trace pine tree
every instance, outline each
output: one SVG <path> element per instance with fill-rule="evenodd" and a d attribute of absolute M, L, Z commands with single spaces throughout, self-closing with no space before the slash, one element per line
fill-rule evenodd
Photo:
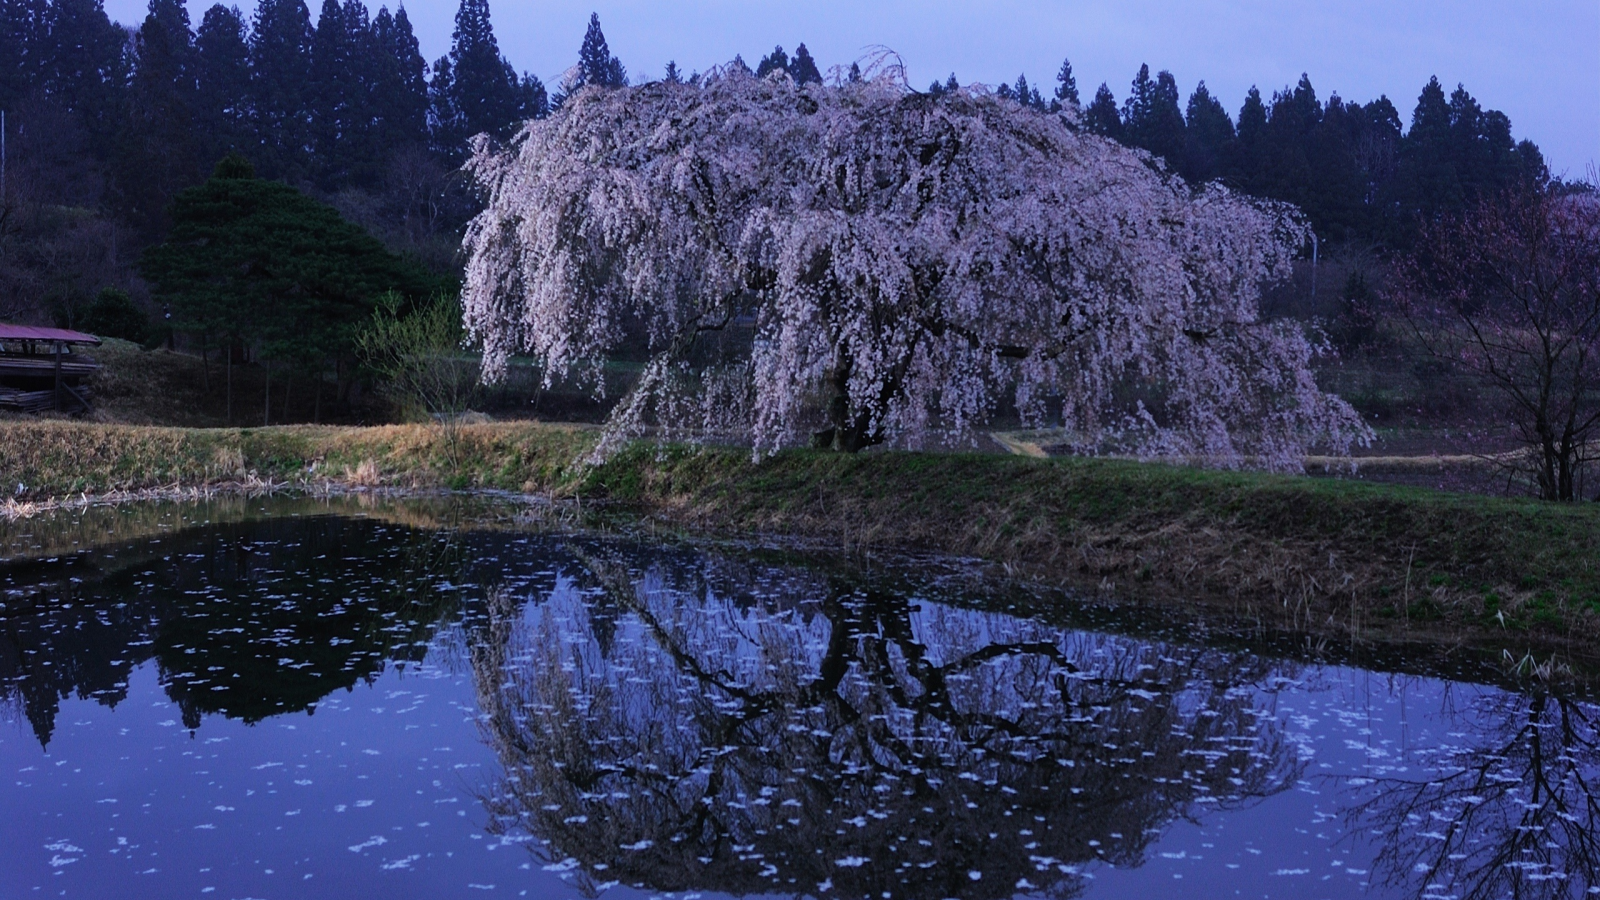
<path fill-rule="evenodd" d="M 1057 85 L 1054 92 L 1054 98 L 1063 106 L 1077 107 L 1081 104 L 1077 85 L 1070 60 L 1064 59 L 1056 77 Z"/>
<path fill-rule="evenodd" d="M 822 76 L 819 69 L 804 43 L 800 43 L 797 48 L 789 67 L 789 74 L 800 85 L 822 82 Z"/>
<path fill-rule="evenodd" d="M 1210 92 L 1202 79 L 1189 99 L 1185 112 L 1186 136 L 1185 151 L 1182 172 L 1184 178 L 1192 183 L 1207 182 L 1222 175 L 1225 157 L 1235 136 L 1233 123 L 1222 105 Z"/>
<path fill-rule="evenodd" d="M 1102 83 L 1097 89 L 1095 97 L 1085 115 L 1085 125 L 1089 131 L 1120 142 L 1123 138 L 1123 127 L 1116 100 L 1106 83 Z"/>
<path fill-rule="evenodd" d="M 311 66 L 312 25 L 309 12 L 302 0 L 259 0 L 251 35 L 252 102 L 255 122 L 257 151 L 254 158 L 263 177 L 296 181 L 307 176 L 310 168 L 309 150 L 311 143 L 307 74 Z"/>
<path fill-rule="evenodd" d="M 682 74 L 676 65 L 675 61 L 669 61 L 665 69 L 663 81 L 672 84 L 681 84 L 684 80 Z"/>
<path fill-rule="evenodd" d="M 195 120 L 201 143 L 200 159 L 204 162 L 219 160 L 228 153 L 247 149 L 249 137 L 249 101 L 250 77 L 247 27 L 238 9 L 216 4 L 206 11 L 195 38 L 196 85 Z"/>
<path fill-rule="evenodd" d="M 780 70 L 787 73 L 789 68 L 790 62 L 788 57 L 781 45 L 777 45 L 772 52 L 761 59 L 755 71 L 756 77 L 763 78 L 774 71 Z"/>
<path fill-rule="evenodd" d="M 610 54 L 597 14 L 592 13 L 584 39 L 580 48 L 577 86 L 594 85 L 609 88 L 624 87 L 627 83 L 626 72 L 620 61 Z"/>

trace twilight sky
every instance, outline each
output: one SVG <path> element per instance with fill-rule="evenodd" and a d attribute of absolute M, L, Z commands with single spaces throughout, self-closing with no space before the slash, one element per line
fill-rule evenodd
<path fill-rule="evenodd" d="M 669 58 L 688 72 L 727 61 L 739 52 L 751 66 L 777 42 L 791 52 L 803 40 L 823 69 L 859 58 L 872 44 L 890 47 L 903 57 L 914 86 L 955 72 L 962 83 L 1013 81 L 1021 71 L 1042 89 L 1050 85 L 1064 55 L 1071 58 L 1086 102 L 1102 80 L 1122 100 L 1141 61 L 1173 72 L 1185 97 L 1202 78 L 1234 116 L 1252 83 L 1268 96 L 1308 73 L 1321 99 L 1333 93 L 1362 102 L 1387 93 L 1407 120 L 1427 77 L 1437 75 L 1449 91 L 1460 81 L 1485 106 L 1510 115 L 1515 136 L 1537 141 L 1555 173 L 1579 179 L 1600 160 L 1600 3 L 1595 0 L 1338 0 L 1056 0 L 914 3 L 907 0 L 814 0 L 810 3 L 713 0 L 490 0 L 499 45 L 514 65 L 552 84 L 575 60 L 590 11 L 598 12 L 610 46 L 633 78 L 658 76 Z M 429 61 L 447 52 L 457 0 L 412 0 L 406 5 Z M 142 0 L 105 0 L 111 18 L 133 26 L 143 19 Z M 195 23 L 212 0 L 189 0 Z M 383 0 L 366 0 L 374 13 Z M 309 0 L 314 17 L 321 0 Z"/>

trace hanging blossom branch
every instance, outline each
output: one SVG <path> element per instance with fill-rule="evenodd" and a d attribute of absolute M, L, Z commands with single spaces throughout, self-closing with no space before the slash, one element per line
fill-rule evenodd
<path fill-rule="evenodd" d="M 880 443 L 914 445 L 937 433 L 963 434 L 1009 401 L 1030 425 L 1061 424 L 1081 449 L 1295 470 L 1312 442 L 1344 451 L 1370 434 L 1346 403 L 1318 389 L 1308 365 L 1320 349 L 1292 324 L 1263 322 L 1258 315 L 1260 287 L 1284 274 L 1308 230 L 1291 207 L 1244 198 L 1217 185 L 1195 188 L 1163 170 L 1150 156 L 1077 130 L 1074 111 L 1046 115 L 978 90 L 931 96 L 910 91 L 893 75 L 799 87 L 781 73 L 760 80 L 731 65 L 698 82 L 581 91 L 549 119 L 532 122 L 504 149 L 480 141 L 468 166 L 486 190 L 489 204 L 466 233 L 466 322 L 493 379 L 513 353 L 531 352 L 546 366 L 546 377 L 585 376 L 599 389 L 602 360 L 630 333 L 644 333 L 657 356 L 610 421 L 613 437 L 673 427 L 689 432 L 733 419 L 760 451 L 806 442 L 849 451 Z M 741 355 L 730 363 L 706 358 L 700 338 L 710 327 L 744 333 Z M 718 384 L 717 403 L 666 399 Z"/>

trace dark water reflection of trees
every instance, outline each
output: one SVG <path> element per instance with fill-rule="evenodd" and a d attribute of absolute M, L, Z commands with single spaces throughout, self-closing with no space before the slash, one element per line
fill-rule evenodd
<path fill-rule="evenodd" d="M 137 547 L 0 563 L 0 701 L 23 714 L 41 743 L 48 746 L 61 700 L 74 695 L 115 707 L 127 694 L 130 671 L 152 659 L 187 728 L 197 728 L 205 714 L 220 714 L 250 722 L 313 708 L 327 694 L 374 677 L 393 661 L 421 661 L 439 618 L 454 609 L 454 595 L 432 590 L 434 583 L 461 571 L 460 546 L 445 535 L 389 526 L 368 520 L 324 516 L 263 520 L 181 530 Z"/>
<path fill-rule="evenodd" d="M 141 536 L 108 549 L 0 560 L 0 699 L 47 744 L 61 700 L 74 695 L 114 705 L 127 695 L 129 672 L 149 660 L 191 729 L 210 713 L 251 721 L 313 709 L 322 698 L 447 645 L 471 663 L 486 740 L 504 765 L 504 777 L 486 797 L 493 831 L 537 836 L 546 855 L 592 887 L 614 881 L 666 890 L 801 894 L 987 897 L 1080 893 L 1089 864 L 1140 865 L 1170 822 L 1258 801 L 1295 783 L 1305 765 L 1271 708 L 1272 692 L 1300 675 L 1299 667 L 1245 652 L 1073 630 L 961 605 L 929 602 L 885 581 L 776 563 L 588 538 L 481 532 L 340 516 L 268 517 Z M 1374 893 L 1421 897 L 1577 899 L 1600 887 L 1600 709 L 1550 688 L 1523 691 L 1463 689 L 1473 703 L 1439 713 L 1446 745 L 1425 747 L 1414 765 L 1343 792 L 1348 836 L 1371 852 Z M 446 641 L 435 640 L 439 625 L 461 620 Z"/>
<path fill-rule="evenodd" d="M 1383 778 L 1372 784 L 1366 799 L 1348 813 L 1352 829 L 1371 834 L 1380 850 L 1373 867 L 1375 881 L 1415 897 L 1452 896 L 1461 900 L 1573 898 L 1600 893 L 1600 708 L 1588 702 L 1542 689 L 1523 694 L 1497 692 L 1479 697 L 1469 708 L 1457 712 L 1448 731 L 1454 743 L 1434 750 L 1430 774 L 1417 779 Z"/>
<path fill-rule="evenodd" d="M 1096 860 L 1136 866 L 1168 822 L 1207 809 L 1245 804 L 1291 785 L 1301 767 L 1275 719 L 1258 708 L 1260 684 L 1275 668 L 1253 657 L 1054 629 L 1008 617 L 942 606 L 801 574 L 657 565 L 639 579 L 621 561 L 589 557 L 590 592 L 569 584 L 526 608 L 502 595 L 472 649 L 486 734 L 505 766 L 506 781 L 488 802 L 502 830 L 524 829 L 550 842 L 552 855 L 596 882 L 617 881 L 663 890 L 709 889 L 737 894 L 837 892 L 841 896 L 1005 897 L 1030 888 L 1060 897 L 1080 892 L 1082 866 Z"/>

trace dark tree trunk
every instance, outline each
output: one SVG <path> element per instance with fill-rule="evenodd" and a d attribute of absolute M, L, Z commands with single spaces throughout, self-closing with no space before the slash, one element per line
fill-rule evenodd
<path fill-rule="evenodd" d="M 813 448 L 853 453 L 883 442 L 882 432 L 871 430 L 869 416 L 865 413 L 852 411 L 848 393 L 848 386 L 851 369 L 848 358 L 841 355 L 826 380 L 832 394 L 827 410 L 829 427 L 813 434 L 812 443 Z"/>

